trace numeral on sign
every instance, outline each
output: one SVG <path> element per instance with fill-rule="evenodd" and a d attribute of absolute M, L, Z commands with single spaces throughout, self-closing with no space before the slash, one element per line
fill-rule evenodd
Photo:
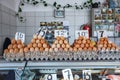
<path fill-rule="evenodd" d="M 55 37 L 59 36 L 68 37 L 68 31 L 66 30 L 55 30 L 55 34 L 54 35 Z"/>
<path fill-rule="evenodd" d="M 77 30 L 75 33 L 76 40 L 79 36 L 85 36 L 83 37 L 89 38 L 89 35 L 88 30 Z"/>
<path fill-rule="evenodd" d="M 100 31 L 101 37 L 103 37 L 103 35 L 104 31 Z"/>
<path fill-rule="evenodd" d="M 52 80 L 52 76 L 53 75 L 49 74 L 48 73 L 47 80 Z"/>
<path fill-rule="evenodd" d="M 40 36 L 45 37 L 47 30 L 47 28 L 45 27 L 41 27 L 37 33 L 37 35 L 42 35 Z"/>
<path fill-rule="evenodd" d="M 100 30 L 96 32 L 98 33 L 97 34 L 98 38 L 105 37 L 109 36 L 108 35 L 107 31 L 105 30 Z"/>
<path fill-rule="evenodd" d="M 20 39 L 24 44 L 25 40 L 25 34 L 20 32 L 17 32 L 15 35 L 15 39 L 17 40 Z"/>
<path fill-rule="evenodd" d="M 44 80 L 57 80 L 57 74 L 46 74 L 44 78 L 46 79 Z"/>
<path fill-rule="evenodd" d="M 73 76 L 71 70 L 72 69 L 64 69 L 66 70 L 62 70 L 63 75 L 64 79 L 65 80 L 73 80 Z"/>

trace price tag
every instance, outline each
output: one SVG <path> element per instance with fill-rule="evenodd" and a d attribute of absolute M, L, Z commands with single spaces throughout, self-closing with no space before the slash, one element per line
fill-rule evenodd
<path fill-rule="evenodd" d="M 79 36 L 85 36 L 83 37 L 89 38 L 89 35 L 88 30 L 77 30 L 75 33 L 76 40 Z"/>
<path fill-rule="evenodd" d="M 15 34 L 15 38 L 16 40 L 20 39 L 22 42 L 23 44 L 25 41 L 25 34 L 20 32 L 18 32 Z"/>
<path fill-rule="evenodd" d="M 98 39 L 102 37 L 107 37 L 108 36 L 108 32 L 105 30 L 99 30 L 98 29 L 97 34 Z"/>
<path fill-rule="evenodd" d="M 56 37 L 59 36 L 68 37 L 68 31 L 66 30 L 57 30 L 53 31 L 55 32 L 54 36 Z"/>
<path fill-rule="evenodd" d="M 45 76 L 45 80 L 57 80 L 57 75 L 55 74 L 46 74 Z"/>
<path fill-rule="evenodd" d="M 83 70 L 83 80 L 92 80 L 91 71 L 92 70 Z"/>
<path fill-rule="evenodd" d="M 40 35 L 43 37 L 45 37 L 47 31 L 47 27 L 45 26 L 41 26 L 43 27 L 40 27 L 38 32 L 35 34 Z"/>
<path fill-rule="evenodd" d="M 66 70 L 62 70 L 62 75 L 63 73 L 64 80 L 73 80 L 73 77 L 71 69 L 64 69 Z"/>

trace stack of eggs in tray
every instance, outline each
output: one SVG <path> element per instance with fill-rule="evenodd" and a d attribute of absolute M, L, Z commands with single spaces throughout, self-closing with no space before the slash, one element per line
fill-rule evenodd
<path fill-rule="evenodd" d="M 22 42 L 21 40 L 17 40 L 13 39 L 12 38 L 11 43 L 8 47 L 8 48 L 4 50 L 4 57 L 7 59 L 15 60 L 13 59 L 19 60 L 19 59 L 23 60 L 24 58 L 24 50 L 25 46 Z"/>
<path fill-rule="evenodd" d="M 50 46 L 49 45 L 44 38 L 43 39 L 40 35 L 36 36 L 38 35 L 34 35 L 31 41 L 27 46 L 27 48 L 26 46 L 24 50 L 25 52 L 25 58 L 27 59 L 32 58 L 30 59 L 37 58 L 38 58 L 40 54 L 41 53 L 50 51 L 49 50 Z"/>
<path fill-rule="evenodd" d="M 118 51 L 119 49 L 119 47 L 114 43 L 108 40 L 108 38 L 104 37 L 105 38 L 100 38 L 98 42 L 97 43 L 98 49 L 101 51 Z"/>
<path fill-rule="evenodd" d="M 61 37 L 57 36 L 56 39 L 52 45 L 49 51 L 50 52 L 60 52 L 58 51 L 63 52 L 73 51 L 72 50 L 72 49 L 69 44 L 67 40 L 64 38 L 66 37 L 60 36 Z"/>
<path fill-rule="evenodd" d="M 74 52 L 81 51 L 97 51 L 97 49 L 96 42 L 81 36 L 77 39 L 75 40 L 74 41 L 73 46 L 72 44 L 73 50 Z"/>

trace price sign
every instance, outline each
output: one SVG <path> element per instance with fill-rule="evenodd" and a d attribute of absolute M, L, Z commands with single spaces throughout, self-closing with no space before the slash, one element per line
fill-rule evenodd
<path fill-rule="evenodd" d="M 55 37 L 59 36 L 68 37 L 68 31 L 66 30 L 55 30 L 54 32 L 55 34 L 54 35 Z"/>
<path fill-rule="evenodd" d="M 64 80 L 73 80 L 73 77 L 71 69 L 64 69 L 66 70 L 62 70 L 62 75 L 63 73 Z"/>
<path fill-rule="evenodd" d="M 99 30 L 98 29 L 97 34 L 98 39 L 102 37 L 107 37 L 108 36 L 108 32 L 105 30 Z"/>
<path fill-rule="evenodd" d="M 91 71 L 92 70 L 83 70 L 83 80 L 92 80 Z"/>
<path fill-rule="evenodd" d="M 76 40 L 79 36 L 85 36 L 83 37 L 89 38 L 89 35 L 88 30 L 77 30 L 75 33 Z"/>
<path fill-rule="evenodd" d="M 18 32 L 15 34 L 15 38 L 16 40 L 20 39 L 22 42 L 23 44 L 25 41 L 25 34 L 20 32 Z"/>
<path fill-rule="evenodd" d="M 43 27 L 39 28 L 39 31 L 35 34 L 40 35 L 43 37 L 45 37 L 47 31 L 47 27 L 45 26 L 41 26 Z"/>
<path fill-rule="evenodd" d="M 57 75 L 55 74 L 46 74 L 45 76 L 45 80 L 57 80 Z"/>

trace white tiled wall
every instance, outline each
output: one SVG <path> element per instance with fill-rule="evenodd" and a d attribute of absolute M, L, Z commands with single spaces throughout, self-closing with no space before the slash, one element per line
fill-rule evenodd
<path fill-rule="evenodd" d="M 17 30 L 16 24 L 16 20 L 15 13 L 16 15 L 15 11 L 11 10 L 11 9 L 6 7 L 1 4 L 0 5 L 0 55 L 1 55 L 3 47 L 3 43 L 6 37 L 13 38 Z"/>
<path fill-rule="evenodd" d="M 69 29 L 71 38 L 70 39 L 70 43 L 73 43 L 74 37 L 72 37 L 76 34 L 74 34 L 75 30 L 81 29 L 80 28 L 80 26 L 87 23 L 90 23 L 89 16 L 90 18 L 89 14 L 90 16 L 90 10 L 81 10 L 71 9 L 67 10 L 66 8 L 65 13 L 65 18 L 55 18 L 53 15 L 54 11 L 38 11 L 32 12 L 34 11 L 28 12 L 23 12 L 24 17 L 27 19 L 25 23 L 23 23 L 18 20 L 17 21 L 17 31 L 23 32 L 26 33 L 26 37 L 30 36 L 29 37 L 29 39 L 31 35 L 31 39 L 34 32 L 35 33 L 38 29 L 40 26 L 40 22 L 44 22 L 47 21 L 45 22 L 58 21 L 69 21 L 69 26 L 70 24 Z M 26 40 L 26 41 L 26 43 L 30 43 L 28 42 L 27 41 L 29 41 L 30 40 Z"/>

